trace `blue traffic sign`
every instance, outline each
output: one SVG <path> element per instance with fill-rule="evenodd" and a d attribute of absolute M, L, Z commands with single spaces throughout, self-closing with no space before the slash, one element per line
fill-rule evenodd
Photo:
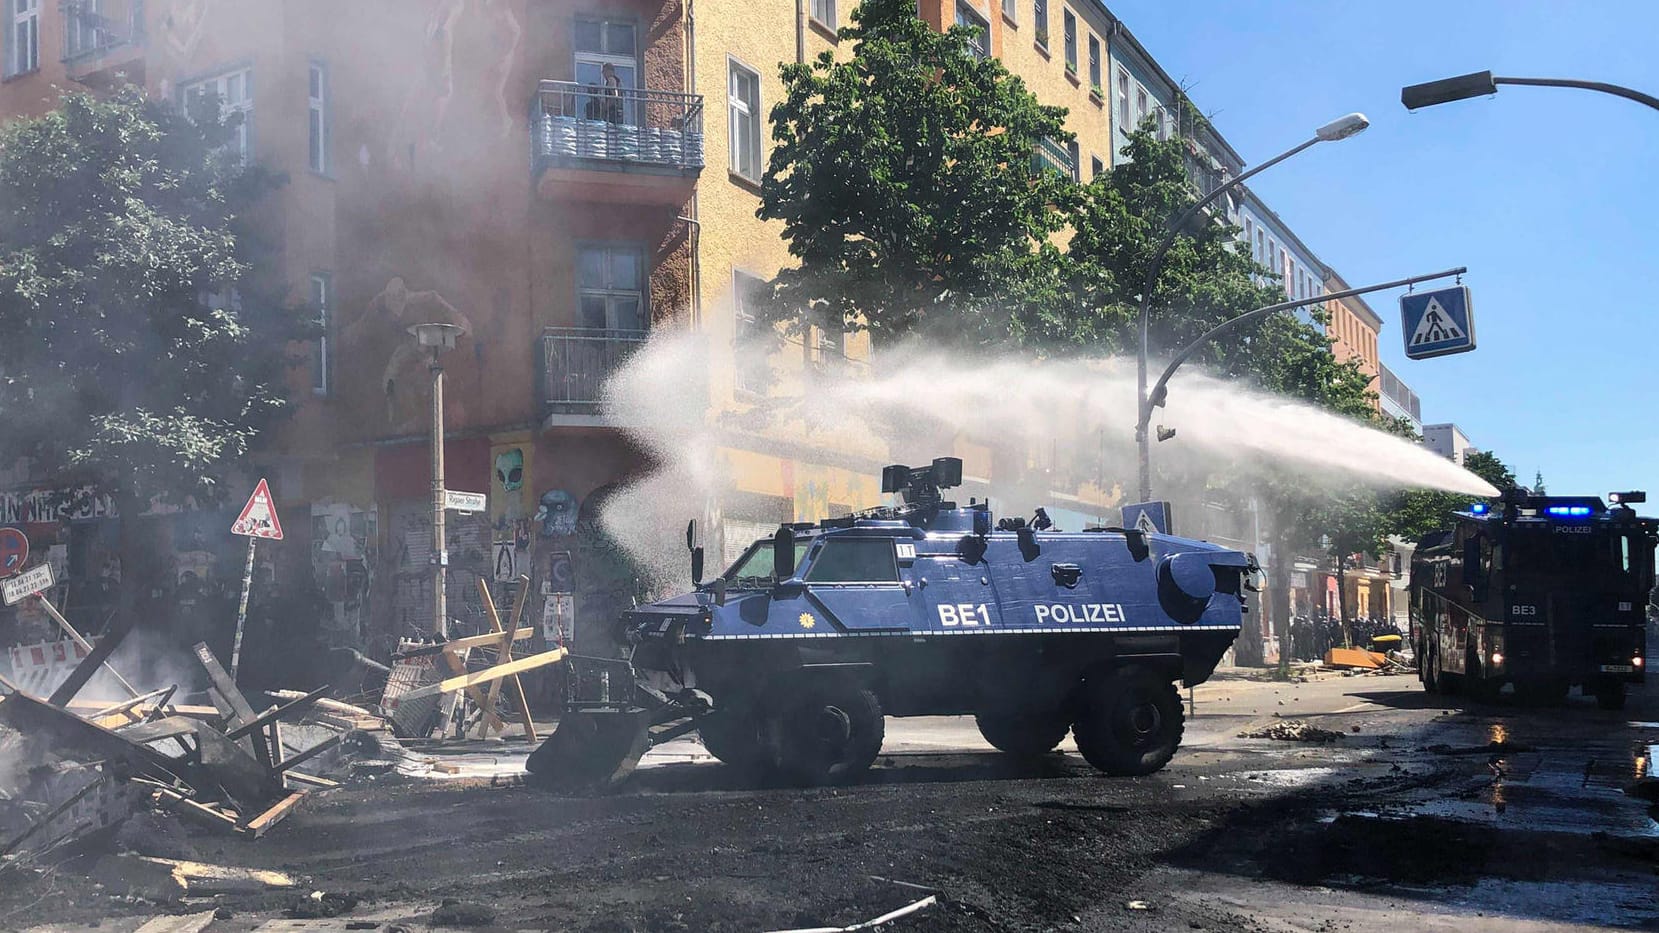
<path fill-rule="evenodd" d="M 1124 528 L 1135 529 L 1148 533 L 1171 534 L 1172 509 L 1168 501 L 1153 501 L 1150 502 L 1130 504 L 1122 506 L 1122 522 Z"/>
<path fill-rule="evenodd" d="M 18 528 L 0 528 L 0 578 L 8 577 L 21 571 L 26 563 L 29 553 L 29 542 L 23 532 Z"/>
<path fill-rule="evenodd" d="M 1470 288 L 1460 285 L 1431 291 L 1413 292 L 1400 297 L 1403 333 L 1407 358 L 1421 359 L 1470 351 L 1476 348 Z"/>

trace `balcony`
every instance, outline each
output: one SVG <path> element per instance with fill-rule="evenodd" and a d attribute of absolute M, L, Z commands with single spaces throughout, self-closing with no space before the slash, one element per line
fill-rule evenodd
<path fill-rule="evenodd" d="M 136 84 L 144 84 L 144 59 L 146 39 L 145 0 L 60 0 L 64 23 L 64 63 L 67 77 L 79 83 L 101 88 L 113 85 L 119 75 Z"/>
<path fill-rule="evenodd" d="M 540 195 L 553 199 L 617 201 L 652 204 L 677 203 L 688 197 L 705 162 L 701 95 L 644 89 L 616 88 L 609 91 L 571 81 L 541 80 L 532 117 L 533 166 Z"/>
<path fill-rule="evenodd" d="M 542 361 L 541 378 L 542 404 L 547 426 L 599 425 L 604 383 L 646 340 L 649 332 L 643 331 L 562 327 L 545 329 L 542 336 Z"/>

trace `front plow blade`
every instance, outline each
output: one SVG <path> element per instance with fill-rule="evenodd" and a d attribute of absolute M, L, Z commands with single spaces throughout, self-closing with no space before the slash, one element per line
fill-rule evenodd
<path fill-rule="evenodd" d="M 573 711 L 562 717 L 555 732 L 530 755 L 526 763 L 526 784 L 557 793 L 593 793 L 611 789 L 630 775 L 649 745 L 648 731 L 652 717 L 649 710 L 621 711 Z"/>

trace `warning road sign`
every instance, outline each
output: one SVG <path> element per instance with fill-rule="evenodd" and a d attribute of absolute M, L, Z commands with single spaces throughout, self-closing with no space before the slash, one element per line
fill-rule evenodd
<path fill-rule="evenodd" d="M 1129 504 L 1122 507 L 1122 517 L 1123 527 L 1138 530 L 1144 533 L 1169 534 L 1172 519 L 1170 503 L 1166 501 L 1149 502 Z"/>
<path fill-rule="evenodd" d="M 1467 285 L 1410 294 L 1401 296 L 1402 328 L 1407 358 L 1420 359 L 1475 350 L 1472 305 Z"/>
<path fill-rule="evenodd" d="M 262 478 L 239 516 L 230 529 L 233 534 L 273 540 L 283 540 L 283 533 L 266 480 Z"/>
<path fill-rule="evenodd" d="M 0 528 L 0 578 L 8 577 L 21 571 L 27 560 L 29 553 L 29 542 L 21 530 L 14 528 Z"/>

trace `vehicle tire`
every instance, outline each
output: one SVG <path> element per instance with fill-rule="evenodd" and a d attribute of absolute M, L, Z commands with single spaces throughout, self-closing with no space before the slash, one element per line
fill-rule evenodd
<path fill-rule="evenodd" d="M 1421 678 L 1427 692 L 1431 694 L 1441 694 L 1442 689 L 1438 666 L 1438 649 L 1431 643 L 1426 643 L 1421 663 Z"/>
<path fill-rule="evenodd" d="M 1089 677 L 1084 686 L 1084 701 L 1073 731 L 1082 754 L 1091 765 L 1108 774 L 1126 776 L 1150 774 L 1166 766 L 1180 743 L 1185 723 L 1179 694 L 1171 681 L 1145 668 L 1128 667 Z"/>
<path fill-rule="evenodd" d="M 1037 757 L 1053 751 L 1065 737 L 1071 726 L 1070 720 L 1060 714 L 981 712 L 975 714 L 976 723 L 984 739 L 995 748 L 1008 755 L 1019 757 Z"/>
<path fill-rule="evenodd" d="M 789 781 L 806 785 L 822 785 L 850 781 L 869 768 L 879 753 L 884 738 L 885 722 L 879 699 L 872 691 L 855 683 L 821 682 L 808 684 L 803 691 L 785 694 L 764 722 L 762 735 L 768 764 Z"/>
<path fill-rule="evenodd" d="M 1616 711 L 1625 709 L 1626 697 L 1626 688 L 1623 682 L 1605 682 L 1596 686 L 1594 693 L 1599 709 Z"/>
<path fill-rule="evenodd" d="M 741 709 L 717 709 L 698 721 L 699 738 L 707 751 L 724 764 L 745 771 L 762 770 L 768 759 L 765 744 L 762 737 L 761 723 L 749 711 Z"/>

